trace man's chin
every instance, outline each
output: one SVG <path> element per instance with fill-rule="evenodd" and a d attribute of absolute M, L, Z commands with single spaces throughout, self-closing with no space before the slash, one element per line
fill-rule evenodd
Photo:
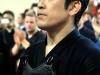
<path fill-rule="evenodd" d="M 28 30 L 27 32 L 31 34 L 35 31 L 33 30 Z"/>
<path fill-rule="evenodd" d="M 38 23 L 38 27 L 42 29 L 45 27 L 45 24 L 41 24 L 43 23 L 39 24 Z"/>

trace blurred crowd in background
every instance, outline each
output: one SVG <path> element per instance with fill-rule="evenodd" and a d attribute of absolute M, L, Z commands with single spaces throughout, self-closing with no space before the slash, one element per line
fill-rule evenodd
<path fill-rule="evenodd" d="M 26 32 L 26 28 L 28 27 L 25 27 L 25 16 L 27 12 L 32 12 L 34 9 L 36 14 L 37 13 L 36 11 L 37 5 L 38 4 L 34 3 L 32 5 L 31 4 L 29 9 L 25 9 L 25 11 L 24 11 L 17 16 L 15 16 L 16 15 L 12 12 L 14 11 L 8 10 L 3 11 L 5 12 L 0 13 L 0 51 L 4 50 L 4 49 L 6 50 L 9 50 L 4 52 L 7 53 L 4 55 L 9 56 L 11 55 L 9 53 L 14 45 L 14 40 L 13 36 L 16 29 L 19 29 L 25 32 Z M 86 10 L 81 18 L 81 19 L 78 25 L 78 29 L 82 35 L 83 35 L 91 40 L 95 43 L 100 47 L 100 2 L 99 4 L 100 0 L 96 0 L 99 2 L 95 3 L 94 0 L 90 0 L 89 6 L 88 6 L 87 10 Z M 19 55 L 13 57 L 15 58 L 13 59 L 17 60 L 19 57 Z M 11 64 L 15 64 L 16 63 L 11 63 L 12 62 L 16 62 L 11 60 L 10 62 Z M 4 46 L 1 41 L 5 42 L 3 43 L 5 44 Z M 2 53 L 0 53 L 0 56 L 2 56 Z M 0 57 L 0 60 L 2 59 L 2 57 Z M 9 59 L 9 57 L 5 58 L 8 59 Z M 38 30 L 42 30 L 40 29 L 38 28 Z M 0 65 L 2 62 L 0 61 Z M 9 66 L 11 65 L 7 65 L 5 66 Z M 6 44 L 6 49 L 5 48 L 5 46 Z M 16 19 L 14 18 L 16 17 Z M 2 69 L 1 67 L 0 69 Z"/>

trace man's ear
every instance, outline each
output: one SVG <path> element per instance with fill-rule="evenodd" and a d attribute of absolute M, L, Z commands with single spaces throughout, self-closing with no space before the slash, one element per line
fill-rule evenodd
<path fill-rule="evenodd" d="M 69 7 L 69 15 L 73 16 L 73 15 L 77 14 L 80 10 L 82 6 L 81 2 L 79 1 L 74 1 L 74 3 L 73 1 Z"/>

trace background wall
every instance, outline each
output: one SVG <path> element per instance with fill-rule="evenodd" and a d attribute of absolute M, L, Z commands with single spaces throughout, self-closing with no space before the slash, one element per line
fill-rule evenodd
<path fill-rule="evenodd" d="M 12 10 L 16 15 L 22 12 L 27 8 L 31 8 L 30 7 L 32 3 L 37 3 L 39 1 L 37 0 L 0 0 L 0 12 L 2 12 L 9 9 L 10 10 Z M 100 0 L 93 0 L 96 5 L 97 5 L 98 2 L 100 2 Z"/>
<path fill-rule="evenodd" d="M 12 10 L 16 15 L 24 11 L 25 9 L 30 7 L 32 3 L 35 3 L 39 0 L 0 0 L 0 12 L 2 12 L 6 10 Z"/>

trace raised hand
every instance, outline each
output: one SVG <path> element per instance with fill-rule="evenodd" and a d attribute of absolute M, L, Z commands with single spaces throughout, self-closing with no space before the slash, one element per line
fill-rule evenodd
<path fill-rule="evenodd" d="M 17 29 L 15 32 L 14 36 L 14 40 L 16 44 L 20 45 L 25 38 L 26 40 L 26 37 L 25 32 L 22 31 Z"/>
<path fill-rule="evenodd" d="M 14 37 L 15 42 L 17 45 L 21 45 L 21 43 L 24 48 L 28 48 L 30 45 L 30 43 L 26 40 L 26 36 L 25 32 L 22 31 L 17 29 L 15 32 Z"/>

